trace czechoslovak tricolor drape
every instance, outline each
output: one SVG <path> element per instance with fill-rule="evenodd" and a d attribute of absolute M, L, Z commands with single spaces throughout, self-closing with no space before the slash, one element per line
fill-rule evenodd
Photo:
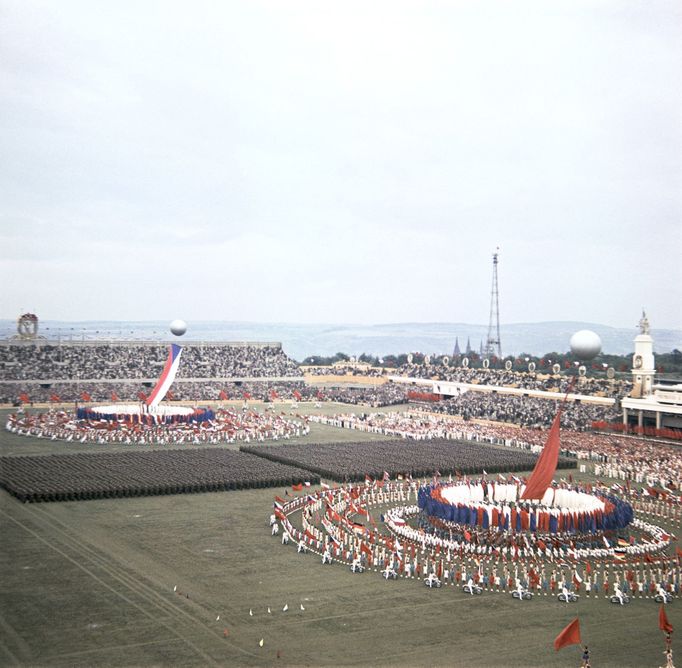
<path fill-rule="evenodd" d="M 162 373 L 154 389 L 147 399 L 146 402 L 148 406 L 157 406 L 165 396 L 172 384 L 176 375 L 179 365 L 182 349 L 182 347 L 176 344 L 170 344 L 169 354 Z"/>

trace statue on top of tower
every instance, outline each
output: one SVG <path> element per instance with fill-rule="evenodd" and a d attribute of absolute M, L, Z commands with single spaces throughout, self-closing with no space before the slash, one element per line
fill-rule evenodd
<path fill-rule="evenodd" d="M 643 308 L 642 317 L 639 322 L 640 332 L 641 334 L 650 335 L 650 325 L 644 309 Z"/>

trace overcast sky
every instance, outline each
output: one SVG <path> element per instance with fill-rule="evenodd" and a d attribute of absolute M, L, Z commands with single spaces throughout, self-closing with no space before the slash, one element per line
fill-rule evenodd
<path fill-rule="evenodd" d="M 162 319 L 361 323 L 424 321 L 488 323 L 493 251 L 499 245 L 500 316 L 503 323 L 574 319 L 634 328 L 645 305 L 654 328 L 682 328 L 682 2 L 670 1 L 359 2 L 339 1 L 148 2 L 0 0 L 0 318 L 12 318 L 27 310 L 47 319 Z"/>

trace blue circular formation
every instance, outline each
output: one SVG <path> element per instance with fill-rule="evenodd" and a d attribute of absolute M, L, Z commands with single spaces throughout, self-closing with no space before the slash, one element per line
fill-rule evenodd
<path fill-rule="evenodd" d="M 509 504 L 517 511 L 509 515 L 499 513 L 499 524 L 491 524 L 490 518 L 487 512 L 479 512 L 479 507 L 462 503 L 454 504 L 434 498 L 432 492 L 446 485 L 440 484 L 428 484 L 420 487 L 418 493 L 418 506 L 425 515 L 466 527 L 488 530 L 496 528 L 500 531 L 523 532 L 523 511 L 528 513 L 528 530 L 533 533 L 540 533 L 535 523 L 535 509 L 539 506 L 525 501 Z M 630 504 L 614 496 L 592 492 L 594 496 L 605 502 L 607 510 L 598 513 L 592 512 L 567 512 L 563 514 L 564 521 L 563 527 L 559 528 L 559 517 L 552 515 L 549 519 L 549 534 L 563 533 L 576 534 L 593 534 L 599 532 L 623 529 L 631 523 L 634 517 L 634 511 Z"/>

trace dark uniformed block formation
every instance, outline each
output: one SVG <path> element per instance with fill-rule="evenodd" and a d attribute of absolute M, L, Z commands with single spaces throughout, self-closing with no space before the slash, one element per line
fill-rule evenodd
<path fill-rule="evenodd" d="M 0 457 L 0 486 L 22 501 L 42 502 L 191 493 L 282 486 L 308 481 L 318 483 L 320 477 L 304 470 L 237 451 L 217 448 L 158 451 L 9 457 Z"/>
<path fill-rule="evenodd" d="M 525 450 L 441 439 L 417 441 L 401 440 L 364 443 L 300 444 L 283 445 L 275 447 L 251 446 L 240 446 L 241 451 L 255 454 L 273 461 L 302 467 L 327 478 L 339 481 L 352 481 L 363 480 L 366 474 L 375 477 L 381 477 L 385 470 L 393 477 L 399 474 L 410 474 L 415 477 L 431 476 L 436 470 L 442 475 L 461 473 L 469 475 L 474 474 L 519 471 L 531 470 L 535 465 L 538 456 Z M 559 458 L 559 468 L 575 468 L 577 460 L 568 458 Z"/>

